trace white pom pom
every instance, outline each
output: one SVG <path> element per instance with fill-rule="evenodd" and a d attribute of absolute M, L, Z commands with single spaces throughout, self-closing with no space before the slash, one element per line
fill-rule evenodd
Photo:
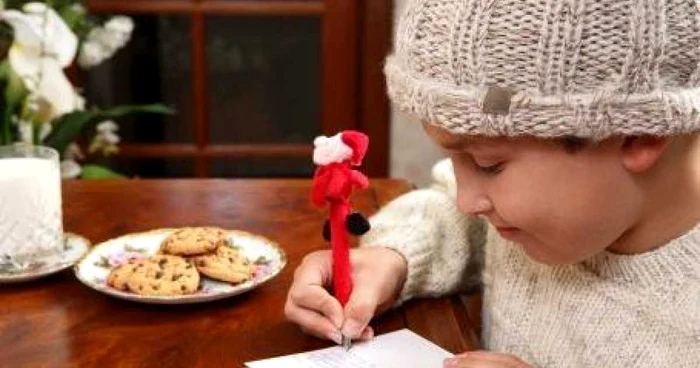
<path fill-rule="evenodd" d="M 320 166 L 327 165 L 331 163 L 340 163 L 352 157 L 352 148 L 345 144 L 342 140 L 340 134 L 337 134 L 331 137 L 320 136 L 314 139 L 314 145 L 313 160 L 315 164 Z"/>

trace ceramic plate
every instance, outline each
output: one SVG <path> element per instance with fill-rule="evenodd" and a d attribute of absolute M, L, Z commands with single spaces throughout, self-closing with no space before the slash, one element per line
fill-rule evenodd
<path fill-rule="evenodd" d="M 265 238 L 242 231 L 226 230 L 231 244 L 238 249 L 253 262 L 255 268 L 253 278 L 247 282 L 235 285 L 210 279 L 202 276 L 199 289 L 196 293 L 178 296 L 146 296 L 119 290 L 111 287 L 106 283 L 106 279 L 111 269 L 134 258 L 145 258 L 156 253 L 161 243 L 174 229 L 158 229 L 150 232 L 131 234 L 112 239 L 97 245 L 75 266 L 75 273 L 78 279 L 86 285 L 100 292 L 119 298 L 132 301 L 155 304 L 181 304 L 207 302 L 237 295 L 255 288 L 268 281 L 280 273 L 286 264 L 286 257 L 284 251 L 275 243 Z"/>
<path fill-rule="evenodd" d="M 11 283 L 16 283 L 34 280 L 43 277 L 62 271 L 76 264 L 77 261 L 86 254 L 90 246 L 90 242 L 84 237 L 67 232 L 64 236 L 64 252 L 56 256 L 48 257 L 40 260 L 24 263 L 13 261 L 10 257 L 6 256 L 0 259 L 0 284 Z"/>

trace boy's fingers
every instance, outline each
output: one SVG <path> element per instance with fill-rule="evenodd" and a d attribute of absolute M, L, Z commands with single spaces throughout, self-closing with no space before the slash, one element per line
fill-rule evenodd
<path fill-rule="evenodd" d="M 289 320 L 302 326 L 302 331 L 323 339 L 328 339 L 340 344 L 341 342 L 341 336 L 338 330 L 328 318 L 312 310 L 305 309 L 289 303 L 285 306 L 285 315 Z"/>
<path fill-rule="evenodd" d="M 372 340 L 374 337 L 374 331 L 372 327 L 371 326 L 367 326 L 362 332 L 359 339 L 365 341 Z"/>
<path fill-rule="evenodd" d="M 303 285 L 293 286 L 290 290 L 288 299 L 292 304 L 305 309 L 316 311 L 324 315 L 335 325 L 337 329 L 340 329 L 343 323 L 343 309 L 339 302 L 328 293 L 323 287 L 316 285 Z"/>
<path fill-rule="evenodd" d="M 374 315 L 377 305 L 377 298 L 374 292 L 367 289 L 358 289 L 353 292 L 345 308 L 345 319 L 343 323 L 342 330 L 343 335 L 355 339 L 360 338 L 363 331 L 367 326 Z"/>
<path fill-rule="evenodd" d="M 330 283 L 332 270 L 330 260 L 330 253 L 326 252 L 308 254 L 302 262 L 302 265 L 295 270 L 294 277 L 294 283 L 297 284 L 318 285 L 323 286 Z"/>

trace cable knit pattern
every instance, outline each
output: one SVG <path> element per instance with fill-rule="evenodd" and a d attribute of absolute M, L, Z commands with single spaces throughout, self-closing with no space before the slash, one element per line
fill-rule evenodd
<path fill-rule="evenodd" d="M 490 227 L 484 240 L 485 223 L 478 220 L 468 220 L 456 210 L 453 197 L 454 177 L 444 170 L 450 170 L 450 163 L 442 162 L 434 168 L 434 177 L 440 182 L 430 189 L 411 192 L 393 201 L 372 218 L 373 229 L 363 239 L 363 246 L 386 246 L 397 250 L 406 257 L 409 267 L 408 278 L 401 294 L 401 302 L 416 296 L 436 296 L 460 291 L 478 280 L 479 269 L 484 292 L 483 319 L 483 343 L 488 350 L 512 353 L 539 367 L 698 367 L 700 361 L 700 225 L 657 250 L 638 255 L 626 256 L 604 252 L 583 263 L 567 266 L 549 266 L 534 262 L 517 246 L 501 238 Z M 483 258 L 482 267 L 474 267 Z"/>
<path fill-rule="evenodd" d="M 700 0 L 410 0 L 397 28 L 394 52 L 387 60 L 385 68 L 388 90 L 392 100 L 400 108 L 425 120 L 459 134 L 498 136 L 533 135 L 543 137 L 575 136 L 600 139 L 615 135 L 671 135 L 700 130 Z M 495 86 L 513 91 L 504 113 L 498 114 L 484 109 L 489 91 Z"/>

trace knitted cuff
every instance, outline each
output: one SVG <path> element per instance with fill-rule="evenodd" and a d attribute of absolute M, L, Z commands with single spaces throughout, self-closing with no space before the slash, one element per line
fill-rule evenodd
<path fill-rule="evenodd" d="M 372 231 L 366 236 L 362 238 L 360 246 L 379 246 L 394 250 L 404 257 L 407 262 L 407 275 L 404 283 L 395 305 L 397 306 L 412 298 L 418 293 L 430 267 L 432 256 L 431 248 L 422 244 L 426 235 L 419 231 L 412 233 L 403 228 L 390 232 L 384 232 L 380 235 Z"/>
<path fill-rule="evenodd" d="M 426 282 L 430 274 L 430 269 L 433 262 L 436 244 L 439 234 L 437 223 L 426 207 L 439 208 L 443 205 L 448 206 L 451 200 L 443 193 L 433 190 L 418 190 L 396 200 L 370 219 L 372 230 L 360 239 L 360 246 L 381 246 L 397 251 L 406 259 L 408 267 L 408 273 L 397 303 L 400 304 L 420 293 L 425 287 Z"/>

